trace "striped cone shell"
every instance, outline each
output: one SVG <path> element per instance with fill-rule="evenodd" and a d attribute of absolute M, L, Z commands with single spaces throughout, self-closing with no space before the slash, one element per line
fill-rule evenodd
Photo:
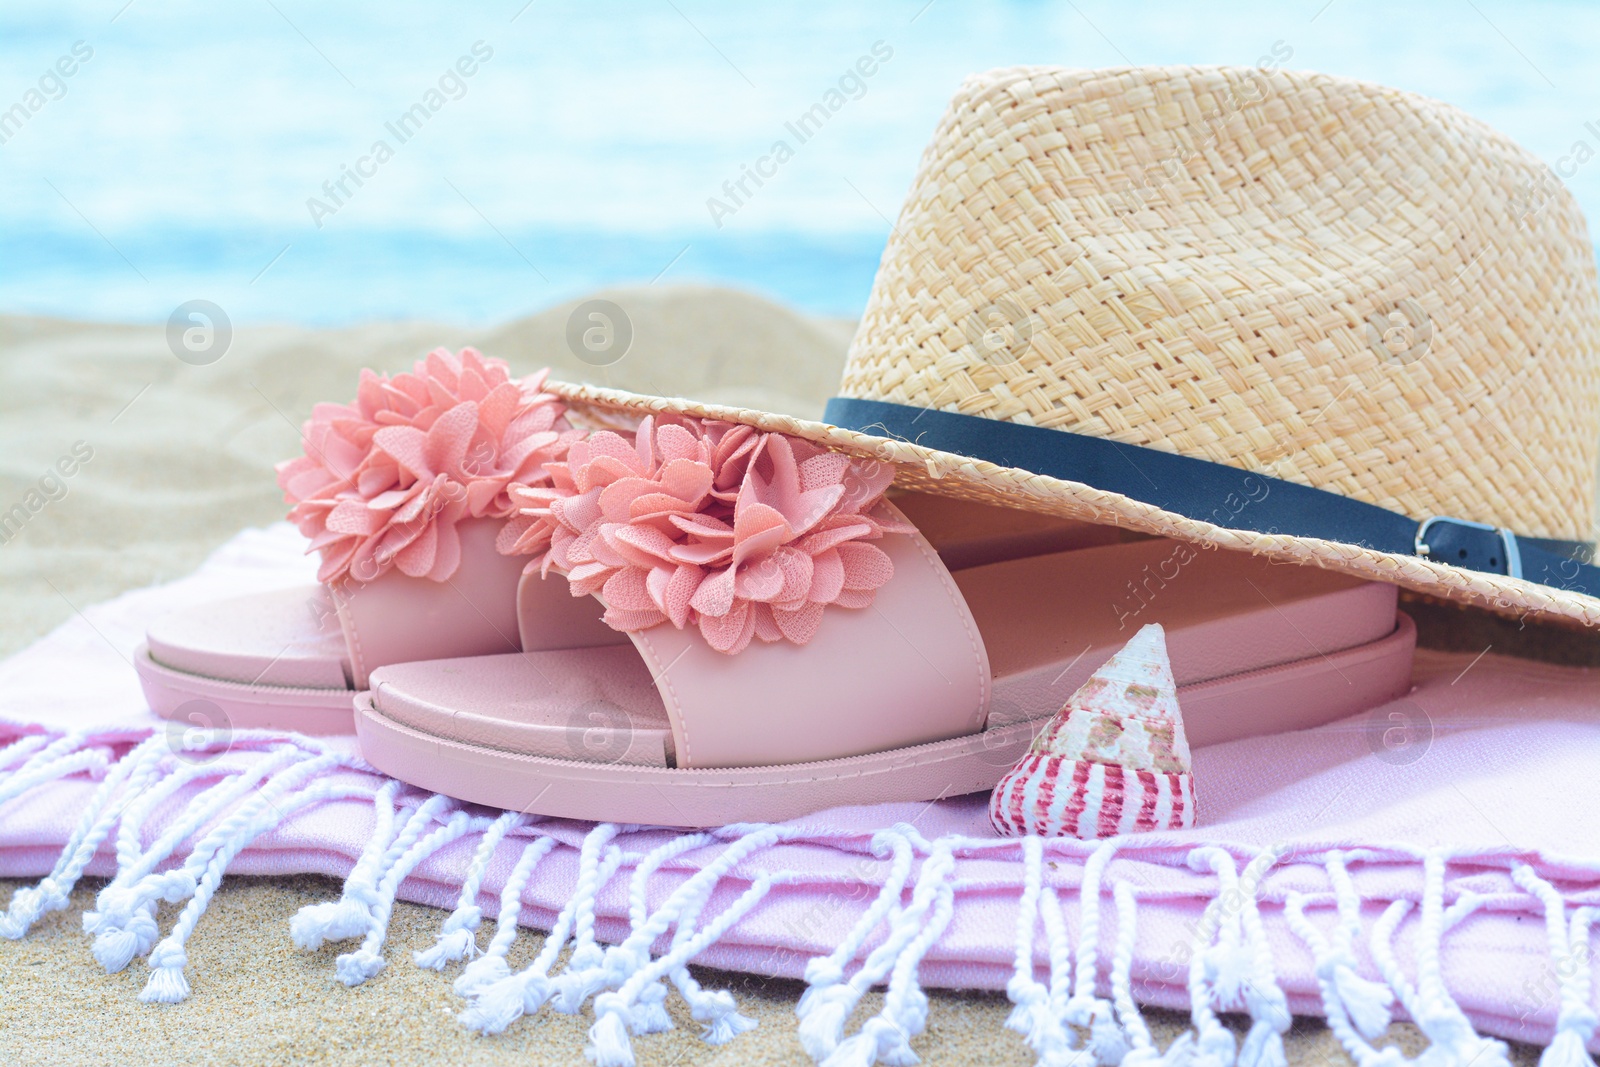
<path fill-rule="evenodd" d="M 1136 832 L 1188 828 L 1194 824 L 1195 808 L 1190 757 L 1162 626 L 1146 625 L 1075 692 L 1034 741 L 1029 751 L 992 791 L 990 807 L 991 822 L 1002 835 L 1074 836 L 1086 840 Z"/>

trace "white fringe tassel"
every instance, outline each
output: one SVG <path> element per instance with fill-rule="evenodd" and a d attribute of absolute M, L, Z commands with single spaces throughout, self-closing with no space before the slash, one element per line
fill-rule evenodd
<path fill-rule="evenodd" d="M 1184 1032 L 1163 1055 L 1155 1047 L 1153 1037 L 1139 1010 L 1132 989 L 1132 965 L 1137 939 L 1137 905 L 1133 889 L 1127 883 L 1118 883 L 1114 888 L 1119 924 L 1111 971 L 1111 989 L 1114 1006 L 1127 1038 L 1129 1050 L 1121 1062 L 1122 1067 L 1184 1067 L 1194 1056 L 1194 1039 L 1192 1033 Z"/>
<path fill-rule="evenodd" d="M 470 996 L 480 989 L 509 975 L 510 971 L 506 959 L 512 945 L 517 937 L 522 904 L 521 896 L 527 882 L 541 860 L 559 843 L 552 837 L 539 837 L 525 845 L 502 888 L 496 923 L 496 932 L 486 952 L 467 964 L 453 984 L 453 991 L 462 996 Z"/>
<path fill-rule="evenodd" d="M 721 1044 L 756 1024 L 738 1013 L 736 1001 L 728 991 L 705 992 L 687 971 L 687 964 L 708 942 L 694 931 L 698 918 L 722 878 L 755 851 L 799 835 L 783 827 L 750 827 L 734 825 L 722 829 L 712 836 L 734 838 L 716 858 L 677 887 L 656 912 L 633 924 L 628 937 L 614 951 L 612 967 L 599 967 L 602 989 L 621 989 L 641 971 L 653 976 L 639 984 L 637 993 L 622 1003 L 632 1033 L 641 1034 L 660 1028 L 666 993 L 659 980 L 662 975 L 670 977 L 690 1008 L 692 1016 L 703 1025 L 702 1038 L 709 1044 Z M 648 963 L 651 945 L 676 923 L 677 929 L 665 960 L 678 962 L 666 967 Z M 670 852 L 656 850 L 660 855 L 643 860 L 648 864 L 662 863 Z M 765 891 L 747 898 L 747 907 L 753 907 L 765 895 Z M 630 886 L 630 908 L 644 900 L 635 900 Z M 611 1040 L 602 1046 L 615 1051 L 616 1042 Z M 726 912 L 712 926 L 722 923 L 731 913 Z M 614 999 L 606 1001 L 615 1009 L 620 1003 Z M 617 1021 L 607 1022 L 607 1030 L 616 1027 Z M 684 945 L 698 946 L 689 952 Z"/>
<path fill-rule="evenodd" d="M 1076 979 L 1071 997 L 1066 1006 L 1066 1018 L 1071 1024 L 1090 1030 L 1089 1047 L 1100 1065 L 1118 1065 L 1127 1051 L 1126 1038 L 1115 1018 L 1112 1005 L 1097 995 L 1101 888 L 1105 870 L 1120 844 L 1120 839 L 1112 838 L 1101 843 L 1085 863 L 1080 891 L 1079 926 L 1076 960 Z"/>
<path fill-rule="evenodd" d="M 718 1044 L 755 1025 L 738 1013 L 731 993 L 703 991 L 686 970 L 688 962 L 759 901 L 775 878 L 764 878 L 760 893 L 747 892 L 739 909 L 729 908 L 703 930 L 695 933 L 694 924 L 720 880 L 753 851 L 800 834 L 784 827 L 726 827 L 714 836 L 735 838 L 717 857 L 678 886 L 656 912 L 645 918 L 642 881 L 630 884 L 630 933 L 621 945 L 599 951 L 592 932 L 595 896 L 621 864 L 622 852 L 609 843 L 617 828 L 601 826 L 590 833 L 581 852 L 579 882 L 535 962 L 524 971 L 475 990 L 472 1004 L 459 1017 L 465 1026 L 487 1033 L 497 1032 L 564 992 L 567 1000 L 561 1007 L 575 1012 L 592 993 L 634 985 L 626 999 L 604 998 L 607 1018 L 595 1037 L 606 1056 L 632 1056 L 619 1042 L 616 1028 L 639 1034 L 657 1029 L 665 991 L 657 993 L 662 975 L 671 976 L 695 1017 L 705 1025 L 703 1040 Z M 578 927 L 587 914 L 588 939 L 579 928 L 575 934 L 573 953 L 566 972 L 552 979 L 548 973 L 569 932 Z M 709 843 L 710 837 L 695 836 L 694 845 L 667 845 L 639 861 L 648 873 L 675 853 Z M 676 922 L 679 932 L 664 959 L 648 964 L 650 947 Z M 603 846 L 607 852 L 603 863 L 595 858 Z"/>
<path fill-rule="evenodd" d="M 720 938 L 762 900 L 775 882 L 774 877 L 763 874 L 712 922 L 692 935 L 676 939 L 671 950 L 665 955 L 633 973 L 616 991 L 604 993 L 597 997 L 594 1006 L 596 1021 L 589 1031 L 589 1042 L 584 1054 L 599 1067 L 635 1067 L 630 1038 L 630 1023 L 641 991 L 658 985 L 662 974 L 685 972 L 688 962 Z M 719 1045 L 739 1034 L 755 1027 L 754 1022 L 730 1010 L 719 1020 L 711 1020 L 703 1037 L 708 1044 Z M 697 1009 L 694 1017 L 707 1022 L 707 1016 Z M 737 1023 L 729 1023 L 728 1016 L 737 1017 Z M 714 1033 L 719 1022 L 726 1028 Z"/>
<path fill-rule="evenodd" d="M 1509 1051 L 1503 1042 L 1478 1035 L 1465 1014 L 1449 994 L 1442 977 L 1440 954 L 1443 934 L 1482 904 L 1482 898 L 1464 898 L 1448 914 L 1443 906 L 1444 876 L 1449 853 L 1441 849 L 1432 849 L 1424 858 L 1424 889 L 1417 945 L 1417 991 L 1421 1010 L 1413 1017 L 1416 1023 L 1437 1047 L 1462 1067 L 1510 1067 Z"/>
<path fill-rule="evenodd" d="M 129 823 L 119 828 L 119 872 L 97 897 L 97 908 L 83 916 L 84 931 L 96 934 L 92 952 L 107 972 L 120 971 L 135 957 L 149 954 L 159 934 L 154 911 L 161 900 L 176 903 L 193 896 L 214 854 L 264 811 L 281 810 L 277 802 L 312 778 L 339 765 L 344 758 L 332 753 L 305 759 L 304 750 L 284 745 L 242 772 L 235 773 L 202 792 L 146 851 L 138 850 L 138 828 L 154 804 L 141 804 L 136 814 L 130 806 Z M 180 866 L 157 873 L 153 870 L 210 821 L 235 804 L 232 811 L 203 835 Z M 220 769 L 213 765 L 186 765 L 174 770 L 166 780 L 193 780 L 197 769 L 217 774 Z M 168 790 L 157 786 L 147 796 L 167 800 Z M 122 834 L 129 824 L 134 828 L 131 834 Z"/>
<path fill-rule="evenodd" d="M 1326 867 L 1335 896 L 1339 919 L 1332 938 L 1329 974 L 1333 987 L 1352 1023 L 1369 1039 L 1375 1039 L 1386 1031 L 1390 1023 L 1394 994 L 1387 986 L 1362 978 L 1356 971 L 1354 947 L 1361 934 L 1361 899 L 1348 872 L 1344 854 L 1335 852 L 1327 858 Z"/>
<path fill-rule="evenodd" d="M 302 907 L 290 921 L 291 938 L 296 947 L 306 951 L 318 951 L 326 941 L 348 939 L 363 934 L 371 920 L 371 911 L 376 899 L 376 884 L 382 873 L 380 864 L 395 835 L 396 798 L 403 783 L 391 781 L 380 787 L 374 798 L 375 827 L 363 851 L 345 882 L 339 900 L 319 902 Z"/>
<path fill-rule="evenodd" d="M 1442 1062 L 1450 1067 L 1510 1067 L 1505 1043 L 1480 1037 L 1445 989 L 1439 967 L 1439 955 L 1443 934 L 1482 905 L 1482 897 L 1465 894 L 1447 911 L 1443 906 L 1443 877 L 1447 853 L 1432 849 L 1424 857 L 1424 886 L 1421 914 L 1414 938 L 1418 980 L 1414 987 L 1401 969 L 1393 948 L 1394 933 L 1413 907 L 1408 900 L 1395 900 L 1373 926 L 1369 947 L 1375 964 L 1412 1020 L 1432 1044 L 1417 1058 L 1417 1062 Z M 1379 1049 L 1380 1067 L 1399 1055 L 1397 1050 Z"/>
<path fill-rule="evenodd" d="M 0 920 L 0 937 L 21 938 L 44 915 L 68 907 L 71 892 L 109 838 L 117 871 L 82 918 L 98 961 L 113 972 L 148 953 L 150 972 L 139 999 L 172 1004 L 188 998 L 186 946 L 231 864 L 251 843 L 308 807 L 333 800 L 371 801 L 375 828 L 336 901 L 303 908 L 290 927 L 302 949 L 359 936 L 361 945 L 336 960 L 340 981 L 356 985 L 382 972 L 389 921 L 402 883 L 431 855 L 468 835 L 482 834 L 462 874 L 459 897 L 432 947 L 412 954 L 417 965 L 438 970 L 467 959 L 454 987 L 468 1000 L 461 1022 L 494 1034 L 546 1004 L 570 1013 L 595 1003 L 586 1054 L 600 1067 L 633 1067 L 632 1037 L 672 1028 L 664 1003 L 674 986 L 713 1046 L 753 1027 L 727 990 L 704 990 L 688 966 L 797 873 L 757 871 L 743 891 L 711 919 L 704 916 L 723 879 L 755 851 L 809 835 L 795 828 L 744 825 L 673 837 L 642 855 L 627 853 L 617 840 L 639 828 L 602 824 L 590 831 L 579 850 L 577 881 L 532 964 L 514 975 L 507 964 L 528 881 L 559 842 L 545 835 L 525 843 L 501 892 L 497 931 L 480 955 L 481 886 L 502 845 L 532 821 L 519 813 L 480 817 L 431 795 L 401 815 L 401 783 L 326 774 L 369 767 L 308 739 L 245 736 L 208 763 L 177 759 L 160 736 L 151 736 L 114 759 L 114 747 L 82 733 L 23 736 L 0 749 L 0 804 L 67 777 L 98 778 L 54 866 L 38 883 L 17 889 Z M 1100 905 L 1106 869 L 1123 840 L 1103 841 L 1084 862 L 1074 943 L 1056 889 L 1044 883 L 1044 842 L 1025 837 L 1008 1026 L 1020 1032 L 1046 1067 L 1112 1067 L 1287 1067 L 1282 1042 L 1291 1020 L 1260 914 L 1259 884 L 1280 855 L 1260 852 L 1239 872 L 1232 854 L 1215 846 L 1192 849 L 1184 862 L 1217 876 L 1217 892 L 1202 913 L 1188 976 L 1193 1029 L 1160 1053 L 1140 1013 L 1131 982 L 1137 937 L 1137 897 L 1126 883 L 1111 886 L 1118 917 L 1107 1001 L 1099 992 Z M 1415 984 L 1395 957 L 1394 937 L 1413 905 L 1394 900 L 1373 924 L 1368 945 L 1383 982 L 1360 976 L 1354 948 L 1362 933 L 1361 899 L 1346 866 L 1356 852 L 1324 856 L 1337 921 L 1326 934 L 1308 919 L 1308 897 L 1292 891 L 1285 901 L 1285 921 L 1310 950 L 1328 1025 L 1359 1067 L 1510 1067 L 1505 1043 L 1478 1035 L 1444 984 L 1440 960 L 1442 937 L 1488 901 L 1467 891 L 1445 906 L 1445 873 L 1453 853 L 1437 848 L 1423 855 L 1423 893 L 1414 936 Z M 807 988 L 796 1010 L 802 1046 L 823 1067 L 905 1067 L 918 1061 L 910 1043 L 927 1026 L 928 1002 L 917 971 L 953 918 L 957 851 L 1013 845 L 947 836 L 930 843 L 907 824 L 874 835 L 871 852 L 888 864 L 876 897 L 831 952 L 807 962 Z M 1596 908 L 1569 908 L 1559 890 L 1519 862 L 1511 876 L 1541 907 L 1561 994 L 1554 1034 L 1539 1067 L 1597 1067 L 1587 1048 L 1600 1025 L 1592 1004 L 1589 939 Z M 598 897 L 625 863 L 634 864 L 628 891 L 628 934 L 619 945 L 602 946 L 596 937 Z M 720 841 L 727 844 L 649 911 L 649 881 L 667 862 Z M 1393 1047 L 1375 1048 L 1397 1000 L 1432 1044 L 1413 1061 Z M 886 984 L 883 1008 L 847 1038 L 845 1026 L 867 989 Z M 1241 1045 L 1219 1020 L 1217 1009 L 1245 1009 L 1252 1023 Z M 1048 983 L 1035 977 L 1035 937 L 1042 922 L 1049 964 Z M 185 905 L 160 941 L 155 909 L 161 901 Z M 851 973 L 854 961 L 881 926 L 881 940 Z M 145 827 L 160 817 L 164 827 L 147 843 Z M 551 974 L 570 940 L 566 970 Z M 670 943 L 658 959 L 651 952 L 670 931 Z M 169 812 L 186 788 L 195 796 Z"/>
<path fill-rule="evenodd" d="M 1305 914 L 1306 896 L 1292 890 L 1286 897 L 1285 918 L 1291 929 L 1311 950 L 1319 989 L 1329 1028 L 1358 1067 L 1377 1067 L 1382 1060 L 1380 1052 L 1369 1043 L 1388 1028 L 1393 993 L 1385 986 L 1355 975 L 1352 945 L 1354 935 L 1359 933 L 1359 912 L 1353 924 L 1347 924 L 1343 909 L 1332 940 L 1322 934 Z M 1358 1010 L 1370 1013 L 1364 1024 L 1357 1016 Z"/>
<path fill-rule="evenodd" d="M 604 883 L 596 882 L 590 887 L 583 887 L 580 875 L 580 895 L 573 926 L 573 947 L 564 972 L 553 980 L 549 1003 L 555 1010 L 569 1014 L 576 1014 L 589 997 L 605 987 L 610 976 L 604 967 L 605 951 L 596 941 L 594 932 L 597 895 Z M 591 834 L 600 846 L 608 847 L 620 830 L 615 824 L 600 824 Z"/>
<path fill-rule="evenodd" d="M 342 954 L 336 959 L 336 974 L 340 981 L 349 986 L 359 985 L 380 973 L 386 966 L 382 951 L 399 886 L 421 862 L 443 847 L 470 833 L 485 830 L 493 821 L 485 817 L 475 817 L 463 810 L 457 810 L 450 815 L 446 822 L 414 842 L 386 872 L 380 885 L 367 932 L 360 946 L 353 952 Z"/>
<path fill-rule="evenodd" d="M 1219 969 L 1219 959 L 1214 948 L 1214 940 L 1225 926 L 1222 913 L 1226 905 L 1224 896 L 1220 891 L 1203 910 L 1196 933 L 1189 963 L 1188 985 L 1191 1021 L 1193 1028 L 1191 1052 L 1188 1062 L 1195 1067 L 1232 1067 L 1237 1057 L 1237 1046 L 1233 1034 L 1222 1024 L 1213 1007 L 1217 997 L 1210 976 Z M 1201 854 L 1207 850 L 1195 849 L 1188 857 L 1188 866 L 1198 870 L 1206 868 Z"/>
<path fill-rule="evenodd" d="M 528 816 L 515 812 L 505 812 L 495 820 L 484 833 L 463 878 L 462 888 L 455 909 L 444 921 L 435 944 L 427 950 L 413 952 L 413 961 L 420 967 L 442 971 L 449 963 L 476 957 L 478 953 L 475 936 L 482 920 L 482 910 L 477 901 L 488 865 L 502 841 L 508 834 L 529 822 Z"/>
<path fill-rule="evenodd" d="M 1252 1026 L 1241 1047 L 1239 1057 L 1242 1067 L 1288 1067 L 1283 1039 L 1294 1023 L 1286 995 L 1277 980 L 1271 950 L 1259 909 L 1258 894 L 1259 885 L 1266 872 L 1280 858 L 1281 852 L 1270 849 L 1257 854 L 1241 875 L 1240 881 L 1245 900 L 1244 932 L 1254 957 L 1253 977 L 1246 991 L 1246 1004 L 1252 1019 Z"/>
<path fill-rule="evenodd" d="M 500 1033 L 522 1016 L 535 1013 L 553 993 L 550 972 L 574 925 L 582 896 L 593 894 L 613 876 L 623 861 L 622 849 L 609 845 L 591 861 L 590 857 L 601 850 L 592 831 L 586 841 L 580 861 L 580 880 L 556 920 L 539 953 L 528 967 L 516 974 L 500 973 L 506 967 L 503 954 L 496 957 L 498 966 L 480 968 L 478 974 L 470 973 L 491 958 L 488 954 L 468 965 L 455 983 L 456 993 L 470 997 L 470 1004 L 457 1016 L 462 1025 L 485 1034 Z M 491 942 L 491 954 L 496 946 Z"/>
<path fill-rule="evenodd" d="M 216 891 L 229 864 L 244 849 L 262 834 L 271 830 L 297 811 L 325 801 L 371 797 L 372 791 L 366 784 L 336 780 L 318 781 L 276 804 L 262 797 L 231 815 L 214 831 L 221 843 L 211 852 L 201 878 L 190 882 L 187 870 L 178 884 L 188 886 L 189 901 L 169 934 L 149 953 L 151 974 L 139 996 L 146 1003 L 177 1003 L 186 999 L 191 991 L 183 972 L 187 963 L 185 944 Z M 185 897 L 172 893 L 170 882 L 166 899 L 175 902 Z"/>
<path fill-rule="evenodd" d="M 1014 935 L 1013 973 L 1007 984 L 1007 994 L 1014 1006 L 1005 1023 L 1008 1028 L 1024 1036 L 1032 1048 L 1043 1057 L 1040 1045 L 1045 1027 L 1052 1021 L 1048 1008 L 1049 988 L 1035 978 L 1034 933 L 1039 920 L 1038 902 L 1042 892 L 1042 866 L 1043 840 L 1035 834 L 1022 838 L 1023 879 Z"/>
<path fill-rule="evenodd" d="M 1045 932 L 1050 971 L 1050 979 L 1045 1009 L 1036 1016 L 1036 1027 L 1030 1034 L 1030 1043 L 1038 1054 L 1038 1063 L 1047 1067 L 1062 1067 L 1079 1062 L 1086 1053 L 1082 1050 L 1077 1033 L 1067 1023 L 1075 1014 L 1071 1009 L 1074 971 L 1072 949 L 1060 899 L 1053 887 L 1042 887 L 1040 902 L 1040 917 Z M 1091 1016 L 1090 1025 L 1091 1040 L 1096 1022 L 1100 1025 L 1101 1039 L 1105 1040 L 1107 1020 Z M 1112 1028 L 1120 1030 L 1112 1020 Z"/>
<path fill-rule="evenodd" d="M 52 871 L 36 885 L 17 889 L 4 916 L 0 916 L 0 935 L 12 939 L 22 938 L 41 916 L 66 908 L 73 888 L 121 814 L 121 807 L 111 804 L 113 798 L 124 792 L 123 805 L 127 798 L 142 793 L 158 772 L 161 757 L 166 751 L 165 738 L 154 734 L 126 754 L 103 779 L 77 823 Z M 0 752 L 0 767 L 45 746 L 43 737 L 15 743 Z"/>
<path fill-rule="evenodd" d="M 630 880 L 628 910 L 630 935 L 639 931 L 649 918 L 648 899 L 648 881 L 652 875 L 671 859 L 713 843 L 717 839 L 708 832 L 682 835 L 647 853 L 638 863 Z M 636 1035 L 664 1032 L 674 1027 L 664 1005 L 669 991 L 659 979 L 647 985 L 639 992 L 629 1025 L 630 1032 Z M 631 936 L 622 943 L 607 948 L 603 964 L 608 974 L 608 988 L 619 988 L 629 975 L 650 964 L 649 946 L 641 946 Z"/>
<path fill-rule="evenodd" d="M 1592 920 L 1592 908 L 1578 908 L 1569 925 L 1566 918 L 1565 903 L 1560 893 L 1524 863 L 1513 867 L 1513 877 L 1517 884 L 1540 901 L 1545 911 L 1547 937 L 1552 966 L 1559 982 L 1560 1000 L 1553 1039 L 1540 1058 L 1539 1067 L 1595 1067 L 1595 1061 L 1586 1048 L 1600 1022 L 1590 1002 L 1592 960 L 1589 951 L 1589 927 Z"/>
<path fill-rule="evenodd" d="M 830 1054 L 842 1038 L 844 1027 L 866 988 L 864 984 L 846 980 L 845 969 L 856 956 L 874 930 L 887 919 L 891 926 L 903 906 L 902 899 L 914 858 L 914 844 L 907 834 L 896 828 L 875 834 L 870 845 L 874 855 L 891 854 L 890 868 L 879 893 L 862 917 L 830 955 L 811 959 L 805 967 L 804 976 L 808 984 L 797 1005 L 798 1035 L 803 1048 L 817 1062 Z M 870 974 L 871 962 L 861 968 Z"/>
<path fill-rule="evenodd" d="M 920 870 L 910 903 L 895 917 L 883 948 L 895 946 L 883 1008 L 865 1023 L 857 1034 L 843 1039 L 823 1061 L 824 1067 L 869 1067 L 878 1061 L 894 1067 L 907 1067 L 918 1062 L 908 1043 L 925 1029 L 928 1010 L 927 998 L 917 981 L 917 967 L 946 927 L 953 913 L 954 894 L 951 880 L 954 870 L 953 840 L 945 838 L 934 841 L 930 853 Z"/>

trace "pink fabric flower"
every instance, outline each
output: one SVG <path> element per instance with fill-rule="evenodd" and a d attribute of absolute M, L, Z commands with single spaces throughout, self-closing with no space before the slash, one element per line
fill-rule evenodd
<path fill-rule="evenodd" d="M 913 529 L 877 509 L 895 473 L 889 465 L 854 460 L 795 438 L 728 423 L 646 418 L 633 441 L 607 430 L 573 443 L 565 461 L 550 464 L 551 484 L 513 490 L 527 520 L 513 550 L 539 555 L 530 565 L 567 574 L 573 595 L 600 594 L 607 606 L 605 621 L 618 630 L 637 631 L 668 622 L 680 629 L 693 624 L 712 647 L 727 654 L 741 651 L 754 639 L 806 644 L 815 633 L 826 606 L 865 608 L 894 573 L 890 558 L 870 541 Z"/>
<path fill-rule="evenodd" d="M 301 431 L 306 455 L 277 465 L 278 482 L 291 506 L 289 517 L 322 555 L 319 581 L 371 580 L 395 565 L 406 575 L 444 581 L 454 574 L 461 558 L 456 524 L 466 518 L 507 518 L 515 512 L 511 486 L 547 484 L 546 463 L 559 458 L 581 434 L 567 426 L 564 402 L 542 389 L 548 371 L 513 380 L 504 361 L 484 358 L 468 347 L 457 356 L 442 347 L 392 379 L 363 369 L 356 400 L 349 405 L 319 403 Z"/>

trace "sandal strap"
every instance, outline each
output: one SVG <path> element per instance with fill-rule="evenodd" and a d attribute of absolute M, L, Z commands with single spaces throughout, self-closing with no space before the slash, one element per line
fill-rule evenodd
<path fill-rule="evenodd" d="M 717 652 L 692 625 L 680 631 L 667 623 L 616 637 L 631 640 L 647 664 L 671 723 L 676 767 L 721 768 L 792 764 L 889 750 L 977 733 L 986 722 L 991 694 L 990 664 L 977 625 L 948 569 L 923 535 L 917 534 L 888 534 L 876 543 L 893 562 L 894 575 L 865 609 L 830 607 L 808 644 L 752 642 L 736 655 Z M 537 573 L 523 576 L 518 595 L 525 652 L 555 648 L 565 626 L 596 626 L 603 607 L 598 597 L 578 598 L 586 614 L 574 623 L 572 612 L 553 620 L 553 587 L 567 584 L 557 576 L 542 580 Z"/>
<path fill-rule="evenodd" d="M 410 661 L 516 652 L 518 648 L 516 589 L 524 558 L 502 556 L 494 549 L 495 538 L 504 521 L 496 519 L 470 519 L 460 522 L 461 560 L 457 572 L 444 582 L 408 577 L 393 567 L 367 583 L 348 579 L 329 587 L 348 650 L 353 688 L 366 689 L 370 673 L 382 666 Z"/>

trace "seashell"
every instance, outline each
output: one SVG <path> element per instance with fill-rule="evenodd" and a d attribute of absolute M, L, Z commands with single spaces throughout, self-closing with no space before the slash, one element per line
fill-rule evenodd
<path fill-rule="evenodd" d="M 1190 757 L 1162 626 L 1153 623 L 1142 628 L 1122 649 L 1090 676 L 1035 739 L 1029 751 L 999 783 L 990 797 L 991 824 L 1003 835 L 1074 836 L 1086 840 L 1136 832 L 1189 828 L 1194 824 L 1195 810 Z"/>

